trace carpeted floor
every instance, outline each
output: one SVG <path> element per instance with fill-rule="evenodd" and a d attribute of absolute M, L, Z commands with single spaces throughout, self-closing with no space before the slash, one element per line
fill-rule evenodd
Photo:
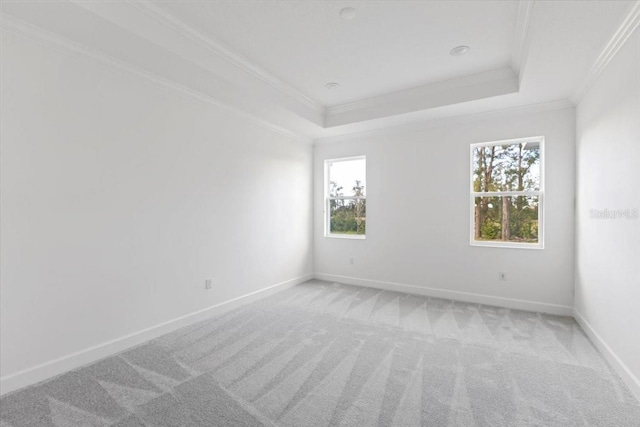
<path fill-rule="evenodd" d="M 316 281 L 312 281 L 215 318 L 174 332 L 121 354 L 3 397 L 0 401 L 0 426 L 45 426 L 359 426 L 640 426 L 640 404 L 611 370 L 573 319 Z"/>

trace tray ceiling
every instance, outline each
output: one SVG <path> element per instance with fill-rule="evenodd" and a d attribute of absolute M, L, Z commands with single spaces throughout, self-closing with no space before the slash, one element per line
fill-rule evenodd
<path fill-rule="evenodd" d="M 223 1 L 203 2 L 181 1 L 94 1 L 26 2 L 2 1 L 2 29 L 85 55 L 139 75 L 157 83 L 247 115 L 284 132 L 322 138 L 429 120 L 534 105 L 566 105 L 579 99 L 600 70 L 640 23 L 640 1 L 385 1 Z M 452 57 L 448 51 L 459 45 L 470 45 L 469 53 Z M 341 19 L 340 9 L 351 6 L 356 12 L 352 20 Z M 341 84 L 332 91 L 324 87 L 329 81 Z"/>

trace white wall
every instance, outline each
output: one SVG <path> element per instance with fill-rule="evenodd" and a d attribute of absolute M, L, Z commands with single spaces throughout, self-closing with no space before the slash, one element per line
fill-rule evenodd
<path fill-rule="evenodd" d="M 319 144 L 314 148 L 315 230 L 314 257 L 317 276 L 325 279 L 465 300 L 566 314 L 570 314 L 573 297 L 573 246 L 575 121 L 573 108 L 524 114 L 504 113 L 482 118 L 469 118 L 418 131 L 363 135 L 344 142 Z M 473 247 L 469 246 L 469 144 L 539 135 L 546 137 L 546 225 L 544 250 Z M 367 240 L 323 238 L 323 160 L 354 155 L 367 155 Z M 498 281 L 498 271 L 507 272 L 507 281 Z"/>
<path fill-rule="evenodd" d="M 575 307 L 577 318 L 640 399 L 640 218 L 631 211 L 640 212 L 640 31 L 636 31 L 614 58 L 577 108 L 577 207 L 576 284 Z M 591 217 L 591 210 L 607 210 L 629 209 L 632 218 L 596 219 Z"/>
<path fill-rule="evenodd" d="M 137 77 L 127 75 L 86 58 L 68 55 L 5 33 L 3 39 L 1 182 L 1 368 L 4 393 L 8 390 L 10 380 L 37 367 L 31 381 L 55 372 L 56 366 L 38 366 L 71 355 L 72 361 L 58 366 L 68 368 L 85 359 L 73 354 L 282 282 L 289 284 L 308 279 L 312 270 L 312 149 L 309 141 L 298 140 L 264 128 L 247 119 L 214 106 L 166 91 Z M 212 277 L 215 288 L 206 292 L 203 281 Z"/>

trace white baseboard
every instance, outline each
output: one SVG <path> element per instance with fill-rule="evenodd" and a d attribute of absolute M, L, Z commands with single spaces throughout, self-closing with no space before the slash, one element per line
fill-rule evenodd
<path fill-rule="evenodd" d="M 476 303 L 522 310 L 540 312 L 564 316 L 573 316 L 573 308 L 568 306 L 537 302 L 471 293 L 404 284 L 366 279 L 322 273 L 315 273 L 314 278 L 321 280 L 330 281 L 359 286 L 369 287 L 379 289 L 454 300 L 472 303 Z"/>
<path fill-rule="evenodd" d="M 575 310 L 573 315 L 575 319 L 608 362 L 609 364 L 620 377 L 637 399 L 640 400 L 640 380 L 631 371 L 627 366 L 616 354 L 594 329 L 579 311 Z"/>
<path fill-rule="evenodd" d="M 245 304 L 253 302 L 312 279 L 314 274 L 306 274 L 233 299 L 186 315 L 134 333 L 68 355 L 10 375 L 0 378 L 0 395 L 5 394 L 48 379 L 71 370 L 84 366 L 104 358 L 118 353 L 145 342 L 183 327 L 229 311 Z"/>

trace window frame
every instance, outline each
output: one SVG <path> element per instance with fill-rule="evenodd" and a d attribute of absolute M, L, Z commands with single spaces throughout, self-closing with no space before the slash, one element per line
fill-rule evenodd
<path fill-rule="evenodd" d="M 344 161 L 365 160 L 365 184 L 366 182 L 366 155 L 358 155 L 360 156 L 355 156 L 327 159 L 324 160 L 324 208 L 323 212 L 324 224 L 324 237 L 331 238 L 345 239 L 362 240 L 366 239 L 366 233 L 361 235 L 355 234 L 345 234 L 331 233 L 330 230 L 330 202 L 333 200 L 367 200 L 366 191 L 364 196 L 352 196 L 330 197 L 330 187 L 329 164 Z"/>
<path fill-rule="evenodd" d="M 533 136 L 535 137 L 520 138 L 478 143 L 474 143 L 470 145 L 470 165 L 469 170 L 470 174 L 469 183 L 470 200 L 469 211 L 469 221 L 470 227 L 469 232 L 470 246 L 483 247 L 509 248 L 526 249 L 544 249 L 544 244 L 545 226 L 544 217 L 545 205 L 544 201 L 545 185 L 545 136 Z M 525 142 L 535 142 L 539 143 L 540 149 L 540 190 L 516 191 L 474 192 L 474 149 L 481 147 L 485 147 L 509 145 L 516 145 Z M 493 241 L 475 241 L 475 197 L 499 197 L 518 196 L 533 196 L 538 197 L 538 243 L 532 243 L 512 242 L 499 240 Z"/>

